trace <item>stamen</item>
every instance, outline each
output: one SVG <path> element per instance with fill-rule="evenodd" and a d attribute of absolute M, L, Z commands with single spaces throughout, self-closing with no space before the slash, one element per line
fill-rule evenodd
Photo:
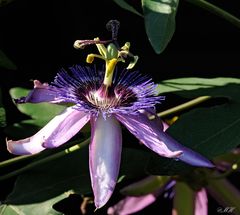
<path fill-rule="evenodd" d="M 92 63 L 95 57 L 96 58 L 103 59 L 104 61 L 104 57 L 100 56 L 102 55 L 92 54 L 88 54 L 86 60 L 87 63 Z"/>
<path fill-rule="evenodd" d="M 97 39 L 91 40 L 76 40 L 74 43 L 73 47 L 76 49 L 83 49 L 87 46 L 90 45 L 105 44 L 112 42 L 112 40 L 110 40 L 100 41 L 100 40 L 96 38 Z"/>
<path fill-rule="evenodd" d="M 130 56 L 131 60 L 127 68 L 128 69 L 132 69 L 135 65 L 138 59 L 138 56 L 135 56 L 129 51 L 130 47 L 130 43 L 126 42 L 124 46 L 122 47 L 119 46 L 117 41 L 118 31 L 120 27 L 120 22 L 116 20 L 110 20 L 106 25 L 107 30 L 111 31 L 112 35 L 112 39 L 103 41 L 98 38 L 99 37 L 94 38 L 94 40 L 76 40 L 73 46 L 77 49 L 83 49 L 85 46 L 94 44 L 95 45 L 96 45 L 98 50 L 100 54 L 89 54 L 86 59 L 87 63 L 92 63 L 95 58 L 99 58 L 105 61 L 105 74 L 104 79 L 102 85 L 103 85 L 106 92 L 105 93 L 107 96 L 109 88 L 112 86 L 114 72 L 117 62 L 121 62 L 125 63 L 125 59 Z M 107 44 L 107 46 L 104 45 Z"/>

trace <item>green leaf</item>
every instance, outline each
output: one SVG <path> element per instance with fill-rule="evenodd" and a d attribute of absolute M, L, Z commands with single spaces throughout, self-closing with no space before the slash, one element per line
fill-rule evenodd
<path fill-rule="evenodd" d="M 219 105 L 208 108 L 201 108 L 190 111 L 187 113 L 182 115 L 179 120 L 170 127 L 168 131 L 171 134 L 183 144 L 196 150 L 210 158 L 227 152 L 235 147 L 239 144 L 240 136 L 240 98 L 239 94 L 240 90 L 240 79 L 234 78 L 216 78 L 212 79 L 194 78 L 180 78 L 182 79 L 167 80 L 162 82 L 159 87 L 159 90 L 164 93 L 171 92 L 180 96 L 188 98 L 193 98 L 204 95 L 216 97 L 223 97 L 228 98 L 228 102 L 223 105 Z"/>
<path fill-rule="evenodd" d="M 239 145 L 240 137 L 240 103 L 236 104 L 228 104 L 215 107 L 211 108 L 200 108 L 189 112 L 180 117 L 180 119 L 169 128 L 168 132 L 178 140 L 185 145 L 201 153 L 207 157 L 210 158 L 220 155 L 230 150 Z"/>
<path fill-rule="evenodd" d="M 40 203 L 36 204 L 17 205 L 11 204 L 4 204 L 0 206 L 0 215 L 27 215 L 31 214 L 38 215 L 62 215 L 62 213 L 58 212 L 52 208 L 52 204 L 53 205 L 56 203 L 69 196 L 69 193 L 64 193 L 56 197 Z"/>
<path fill-rule="evenodd" d="M 6 113 L 4 108 L 2 107 L 0 107 L 0 127 L 5 127 L 6 123 Z"/>
<path fill-rule="evenodd" d="M 1 88 L 0 90 L 0 127 L 4 127 L 6 124 L 6 113 L 4 107 L 3 109 L 2 101 L 2 97 Z"/>
<path fill-rule="evenodd" d="M 46 123 L 47 122 L 38 120 L 32 119 L 28 119 L 30 120 L 23 120 L 17 123 L 15 123 L 12 125 L 7 126 L 4 130 L 4 132 L 12 137 L 13 137 L 14 134 L 14 138 L 25 138 L 26 136 L 30 136 L 34 134 L 46 124 Z"/>
<path fill-rule="evenodd" d="M 60 214 L 52 209 L 52 205 L 67 197 L 73 193 L 79 193 L 83 194 L 91 192 L 90 179 L 88 171 L 88 151 L 87 147 L 74 153 L 71 153 L 65 156 L 33 168 L 30 171 L 26 172 L 17 178 L 13 192 L 10 194 L 4 202 L 7 206 L 7 211 L 14 210 L 21 211 L 21 214 L 33 214 L 37 215 L 48 214 Z"/>
<path fill-rule="evenodd" d="M 146 150 L 146 151 L 135 149 L 127 148 L 123 148 L 122 152 L 121 165 L 119 177 L 121 175 L 126 175 L 127 178 L 133 178 L 143 176 L 145 173 L 146 175 L 146 166 L 147 162 L 149 159 L 151 154 Z M 141 162 L 144 160 L 146 162 Z"/>
<path fill-rule="evenodd" d="M 239 28 L 240 28 L 240 19 L 230 13 L 219 7 L 207 1 L 203 0 L 185 0 L 195 5 L 212 13 L 224 19 L 235 26 Z"/>
<path fill-rule="evenodd" d="M 113 0 L 114 2 L 124 9 L 129 11 L 137 15 L 142 17 L 142 14 L 140 13 L 132 6 L 125 1 L 123 0 Z"/>
<path fill-rule="evenodd" d="M 156 175 L 164 175 L 169 176 L 180 175 L 184 175 L 189 173 L 194 170 L 195 167 L 194 167 L 179 160 L 174 160 L 176 159 L 162 157 L 156 154 L 157 153 L 152 153 L 150 158 L 147 163 L 147 167 L 146 169 L 149 174 Z"/>
<path fill-rule="evenodd" d="M 209 79 L 201 78 L 190 77 L 188 78 L 183 78 L 175 79 L 165 80 L 159 83 L 158 88 L 158 92 L 162 94 L 162 93 L 166 93 L 173 92 L 180 95 L 180 94 L 183 95 L 187 93 L 184 91 L 191 91 L 199 89 L 209 89 L 208 93 L 209 92 L 213 90 L 217 87 L 224 86 L 232 84 L 240 84 L 240 79 L 236 78 L 221 77 Z M 198 96 L 203 95 L 204 95 L 200 90 Z"/>
<path fill-rule="evenodd" d="M 177 11 L 178 1 L 179 0 L 170 0 L 166 1 L 162 0 L 142 0 L 142 4 L 144 15 L 145 26 L 147 35 L 150 42 L 156 53 L 160 54 L 166 47 L 170 41 L 174 33 L 175 29 L 175 16 Z"/>
<path fill-rule="evenodd" d="M 1 67 L 12 70 L 16 70 L 17 68 L 15 64 L 0 50 L 0 67 Z"/>

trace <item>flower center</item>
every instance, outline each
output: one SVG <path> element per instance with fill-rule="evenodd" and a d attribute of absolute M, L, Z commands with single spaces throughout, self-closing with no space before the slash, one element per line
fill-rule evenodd
<path fill-rule="evenodd" d="M 89 93 L 86 97 L 87 101 L 99 109 L 105 110 L 111 108 L 109 107 L 114 107 L 118 105 L 117 100 L 115 97 L 102 97 L 99 93 L 98 91 L 93 91 Z"/>
<path fill-rule="evenodd" d="M 114 87 L 116 88 L 111 87 L 106 90 L 106 86 L 102 85 L 100 89 L 98 90 L 87 92 L 89 93 L 85 95 L 87 102 L 91 104 L 94 108 L 104 111 L 106 111 L 112 108 L 120 107 L 127 107 L 133 105 L 131 104 L 137 100 L 137 99 L 136 95 L 129 89 L 124 88 L 119 86 Z"/>

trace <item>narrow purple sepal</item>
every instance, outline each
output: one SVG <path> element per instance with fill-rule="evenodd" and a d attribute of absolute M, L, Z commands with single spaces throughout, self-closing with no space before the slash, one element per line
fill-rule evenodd
<path fill-rule="evenodd" d="M 66 142 L 78 132 L 89 120 L 90 116 L 83 112 L 77 110 L 73 107 L 69 107 L 62 113 L 53 118 L 53 119 L 38 132 L 34 135 L 30 137 L 16 141 L 10 140 L 7 141 L 7 145 L 8 151 L 14 154 L 20 155 L 35 154 L 42 151 L 47 148 L 52 148 L 57 147 Z"/>
<path fill-rule="evenodd" d="M 180 144 L 169 135 L 165 132 L 159 127 L 157 127 L 157 122 L 149 120 L 145 114 L 140 113 L 137 115 L 133 115 L 127 114 L 123 115 L 116 115 L 117 119 L 123 123 L 127 127 L 129 131 L 133 134 L 149 148 L 160 155 L 166 157 L 174 157 L 179 159 L 194 166 L 205 167 L 214 167 L 214 165 L 207 159 L 198 153 Z"/>
<path fill-rule="evenodd" d="M 89 160 L 91 181 L 94 195 L 94 201 L 96 208 L 100 208 L 105 205 L 111 196 L 115 187 L 117 181 L 120 165 L 122 145 L 122 137 L 120 124 L 117 121 L 113 116 L 103 118 L 102 114 L 99 114 L 97 118 L 92 117 L 91 122 L 91 129 L 92 127 L 91 136 L 91 141 L 89 151 Z"/>
<path fill-rule="evenodd" d="M 34 89 L 30 91 L 28 95 L 25 97 L 14 99 L 15 103 L 19 104 L 24 103 L 34 103 L 47 102 L 56 103 L 63 102 L 63 99 L 61 98 L 61 94 L 58 89 L 48 85 L 49 84 L 44 83 L 43 85 L 40 81 L 37 80 L 34 80 Z"/>
<path fill-rule="evenodd" d="M 68 108 L 60 115 L 56 116 L 53 120 L 57 121 L 53 123 L 53 121 L 46 125 L 47 128 L 48 126 L 49 135 L 46 135 L 45 138 L 43 145 L 46 148 L 54 148 L 58 147 L 63 144 L 69 140 L 78 133 L 81 129 L 90 119 L 90 115 L 82 111 L 75 109 L 76 106 L 75 106 Z"/>
<path fill-rule="evenodd" d="M 181 150 L 170 150 L 168 146 L 161 140 L 158 131 L 158 129 L 162 129 L 164 127 L 159 128 L 155 125 L 159 124 L 154 121 L 150 121 L 146 115 L 142 113 L 140 113 L 136 115 L 128 114 L 116 114 L 116 118 L 127 127 L 128 130 L 133 134 L 146 146 L 155 152 L 162 156 L 172 158 L 172 157 L 176 158 L 180 156 L 182 152 Z"/>
<path fill-rule="evenodd" d="M 180 150 L 183 152 L 181 156 L 179 158 L 180 160 L 185 162 L 191 165 L 201 167 L 206 167 L 211 168 L 215 167 L 213 163 L 206 158 L 200 154 L 184 146 L 179 143 L 168 134 L 167 133 L 162 131 L 158 131 L 158 133 L 162 141 L 168 146 L 170 150 Z"/>

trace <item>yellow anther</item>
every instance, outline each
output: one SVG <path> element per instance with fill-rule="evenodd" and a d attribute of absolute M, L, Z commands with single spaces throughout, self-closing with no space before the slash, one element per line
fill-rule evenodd
<path fill-rule="evenodd" d="M 128 69 L 132 69 L 134 67 L 138 60 L 138 56 L 134 56 L 133 59 L 134 60 L 130 62 L 127 68 Z"/>
<path fill-rule="evenodd" d="M 84 47 L 82 44 L 82 40 L 76 40 L 74 43 L 73 47 L 77 49 L 83 49 Z"/>
<path fill-rule="evenodd" d="M 93 54 L 89 54 L 88 56 L 87 54 L 86 62 L 88 63 L 92 63 L 94 59 L 95 58 L 99 58 L 105 60 L 101 55 Z"/>
<path fill-rule="evenodd" d="M 125 59 L 128 57 L 132 58 L 128 66 L 127 65 L 127 69 L 132 69 L 135 65 L 138 59 L 138 56 L 134 56 L 133 54 L 129 52 L 130 44 L 131 43 L 127 42 L 119 49 L 118 45 L 116 41 L 112 40 L 102 41 L 97 37 L 93 39 L 95 40 L 76 40 L 73 46 L 77 49 L 82 49 L 86 46 L 94 44 L 96 45 L 99 52 L 99 54 L 94 54 L 92 53 L 87 55 L 86 62 L 88 63 L 92 63 L 96 57 L 97 58 L 104 60 L 106 65 L 105 72 L 105 74 L 103 84 L 107 87 L 111 86 L 114 72 L 117 62 L 121 62 L 125 63 Z M 103 44 L 108 44 L 107 47 Z"/>
<path fill-rule="evenodd" d="M 101 55 L 105 58 L 106 58 L 106 51 L 107 53 L 106 47 L 102 44 L 96 44 L 98 50 Z M 94 41 L 99 41 L 101 40 L 97 37 L 98 38 L 94 38 Z"/>
<path fill-rule="evenodd" d="M 129 51 L 130 47 L 130 42 L 126 42 L 124 45 L 124 46 L 121 47 L 121 50 L 128 51 Z"/>
<path fill-rule="evenodd" d="M 93 54 L 89 54 L 86 59 L 87 64 L 88 63 L 92 63 L 94 59 L 94 55 Z"/>
<path fill-rule="evenodd" d="M 238 168 L 238 164 L 236 163 L 232 165 L 232 169 L 235 170 Z"/>

